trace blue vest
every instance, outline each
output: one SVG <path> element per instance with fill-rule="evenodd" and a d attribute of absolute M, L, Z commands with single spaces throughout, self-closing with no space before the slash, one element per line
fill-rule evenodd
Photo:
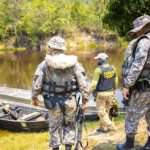
<path fill-rule="evenodd" d="M 114 81 L 115 73 L 114 68 L 110 65 L 107 67 L 103 67 L 103 65 L 98 67 L 99 68 L 100 68 L 102 72 L 102 73 L 98 82 L 96 89 L 98 91 L 105 91 L 113 88 L 114 86 Z"/>

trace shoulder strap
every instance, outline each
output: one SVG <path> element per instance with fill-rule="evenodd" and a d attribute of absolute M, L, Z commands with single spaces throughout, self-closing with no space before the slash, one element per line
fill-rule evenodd
<path fill-rule="evenodd" d="M 148 56 L 145 62 L 144 66 L 141 71 L 141 72 L 134 85 L 133 88 L 133 90 L 136 85 L 138 81 L 140 76 L 141 76 L 143 70 L 148 59 Z M 149 40 L 150 40 L 149 36 L 145 35 Z M 148 52 L 148 54 L 150 50 L 149 48 Z"/>
<path fill-rule="evenodd" d="M 132 57 L 135 58 L 135 52 L 138 44 L 140 40 L 144 38 L 148 38 L 150 41 L 150 36 L 144 34 L 142 35 L 138 38 L 137 39 L 134 44 L 136 43 L 135 49 L 134 47 L 132 54 Z"/>
<path fill-rule="evenodd" d="M 145 37 L 149 39 L 150 39 L 150 36 L 144 34 L 139 37 L 140 38 L 134 39 L 130 42 L 129 43 L 127 47 L 129 47 L 133 46 L 135 48 L 132 49 L 132 53 L 127 57 L 125 61 L 132 55 L 133 59 L 134 57 L 135 51 L 139 41 Z"/>

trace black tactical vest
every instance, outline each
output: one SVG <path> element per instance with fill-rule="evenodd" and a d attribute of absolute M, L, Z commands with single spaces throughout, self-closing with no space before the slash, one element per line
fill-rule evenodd
<path fill-rule="evenodd" d="M 114 81 L 115 73 L 114 68 L 110 65 L 107 67 L 103 67 L 103 65 L 98 67 L 99 68 L 100 68 L 102 72 L 102 73 L 98 82 L 96 89 L 98 91 L 105 91 L 113 88 L 114 86 Z"/>

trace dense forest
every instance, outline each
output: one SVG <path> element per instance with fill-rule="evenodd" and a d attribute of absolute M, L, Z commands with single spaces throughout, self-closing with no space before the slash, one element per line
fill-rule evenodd
<path fill-rule="evenodd" d="M 128 31 L 130 31 L 133 27 L 133 22 L 136 18 L 141 16 L 144 15 L 150 15 L 150 1 L 148 0 L 110 0 L 108 4 L 107 5 L 107 11 L 103 19 L 103 23 L 107 26 L 112 30 L 114 30 L 118 32 L 120 36 L 124 37 Z"/>
<path fill-rule="evenodd" d="M 106 5 L 107 1 L 101 0 L 1 0 L 0 3 L 1 8 L 0 11 L 0 40 L 6 39 L 14 35 L 16 39 L 16 44 L 21 40 L 23 36 L 28 36 L 29 40 L 34 43 L 38 39 L 43 38 L 52 34 L 56 34 L 56 33 L 61 31 L 62 35 L 71 36 L 75 31 L 79 29 L 88 30 L 93 30 L 96 32 L 101 32 L 102 26 L 102 18 L 106 9 Z"/>
<path fill-rule="evenodd" d="M 105 33 L 103 32 L 109 33 L 106 31 L 112 31 L 115 33 L 119 33 L 119 36 L 125 37 L 127 31 L 133 28 L 132 22 L 138 17 L 145 14 L 150 14 L 149 5 L 150 7 L 150 0 L 125 0 L 127 1 L 119 0 L 0 0 L 0 8 L 0 41 L 3 41 L 12 37 L 14 38 L 14 44 L 16 47 L 18 43 L 22 41 L 23 37 L 27 38 L 31 45 L 33 45 L 42 39 L 61 33 L 61 36 L 70 37 L 74 35 L 78 32 L 82 32 L 84 31 L 89 32 L 93 31 L 96 36 Z"/>

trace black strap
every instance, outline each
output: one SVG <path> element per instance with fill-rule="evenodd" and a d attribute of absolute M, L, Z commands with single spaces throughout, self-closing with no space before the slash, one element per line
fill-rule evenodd
<path fill-rule="evenodd" d="M 65 116 L 64 118 L 65 114 L 65 100 L 69 98 L 69 96 L 66 97 L 65 95 L 67 92 L 69 86 L 67 81 L 66 83 L 65 81 L 65 86 L 60 86 L 55 83 L 57 82 L 53 82 L 53 85 L 50 81 L 49 86 L 49 93 L 51 93 L 52 92 L 51 88 L 53 87 L 53 92 L 55 99 L 57 103 L 58 101 L 59 108 L 60 108 L 63 115 L 63 123 L 65 123 Z M 60 95 L 60 93 L 56 93 L 56 89 L 57 87 L 62 88 L 66 88 L 63 90 L 65 91 L 61 93 L 62 95 L 63 96 L 58 98 L 58 95 Z M 71 82 L 71 90 L 69 92 L 70 96 L 72 92 L 72 88 L 74 84 L 75 83 Z"/>
<path fill-rule="evenodd" d="M 62 112 L 63 114 L 62 105 L 59 99 L 58 98 L 57 94 L 55 90 L 56 90 L 56 82 L 54 82 L 53 87 L 53 93 L 55 97 L 56 103 L 57 101 Z"/>
<path fill-rule="evenodd" d="M 79 117 L 80 117 L 78 122 L 77 123 L 78 128 L 77 141 L 75 147 L 75 149 L 73 150 L 78 150 L 79 148 L 79 143 L 80 145 L 83 149 L 87 148 L 88 144 L 88 138 L 87 129 L 85 123 L 85 119 L 83 114 L 83 110 L 79 109 Z M 84 147 L 81 141 L 82 137 L 82 124 L 84 124 L 84 126 L 86 133 L 86 141 L 87 141 L 85 146 Z"/>
<path fill-rule="evenodd" d="M 85 146 L 84 147 L 81 141 L 80 140 L 80 145 L 83 149 L 87 148 L 88 144 L 88 138 L 87 129 L 85 123 L 85 119 L 83 122 L 86 133 L 86 141 L 87 141 Z"/>
<path fill-rule="evenodd" d="M 49 95 L 51 92 L 52 85 L 50 81 L 49 86 Z"/>
<path fill-rule="evenodd" d="M 70 96 L 73 90 L 73 86 L 74 84 L 72 80 L 71 85 L 71 89 L 70 92 L 69 90 Z"/>
<path fill-rule="evenodd" d="M 55 90 L 56 90 L 56 82 L 54 82 L 53 87 L 53 93 L 55 97 L 56 102 L 58 102 L 59 107 L 63 115 L 63 125 L 65 122 L 65 116 L 64 118 L 65 114 L 65 104 L 64 104 L 66 99 L 65 94 L 67 91 L 68 86 L 68 82 L 65 83 L 65 92 L 64 90 L 63 94 L 61 98 L 58 98 L 58 96 Z"/>
<path fill-rule="evenodd" d="M 65 99 L 66 101 L 65 97 L 65 93 L 67 93 L 68 83 L 69 82 L 65 82 L 65 88 L 64 92 L 61 103 L 62 103 L 61 107 L 63 115 L 63 124 L 65 121 L 65 117 L 64 119 L 65 113 Z M 59 100 L 58 99 L 58 101 L 59 101 Z"/>
<path fill-rule="evenodd" d="M 87 129 L 85 123 L 85 119 L 83 110 L 79 108 L 80 106 L 79 107 L 80 96 L 78 99 L 77 106 L 77 110 L 78 112 L 76 116 L 76 123 L 78 130 L 77 141 L 75 147 L 75 149 L 73 150 L 78 150 L 79 148 L 79 143 L 80 145 L 83 149 L 87 148 L 88 144 L 88 138 Z M 86 133 L 86 140 L 87 142 L 85 146 L 83 148 L 83 145 L 81 141 L 82 137 L 82 125 L 83 123 Z"/>
<path fill-rule="evenodd" d="M 65 87 L 64 94 L 64 96 L 66 92 L 67 93 L 68 86 L 68 82 L 65 82 Z"/>

